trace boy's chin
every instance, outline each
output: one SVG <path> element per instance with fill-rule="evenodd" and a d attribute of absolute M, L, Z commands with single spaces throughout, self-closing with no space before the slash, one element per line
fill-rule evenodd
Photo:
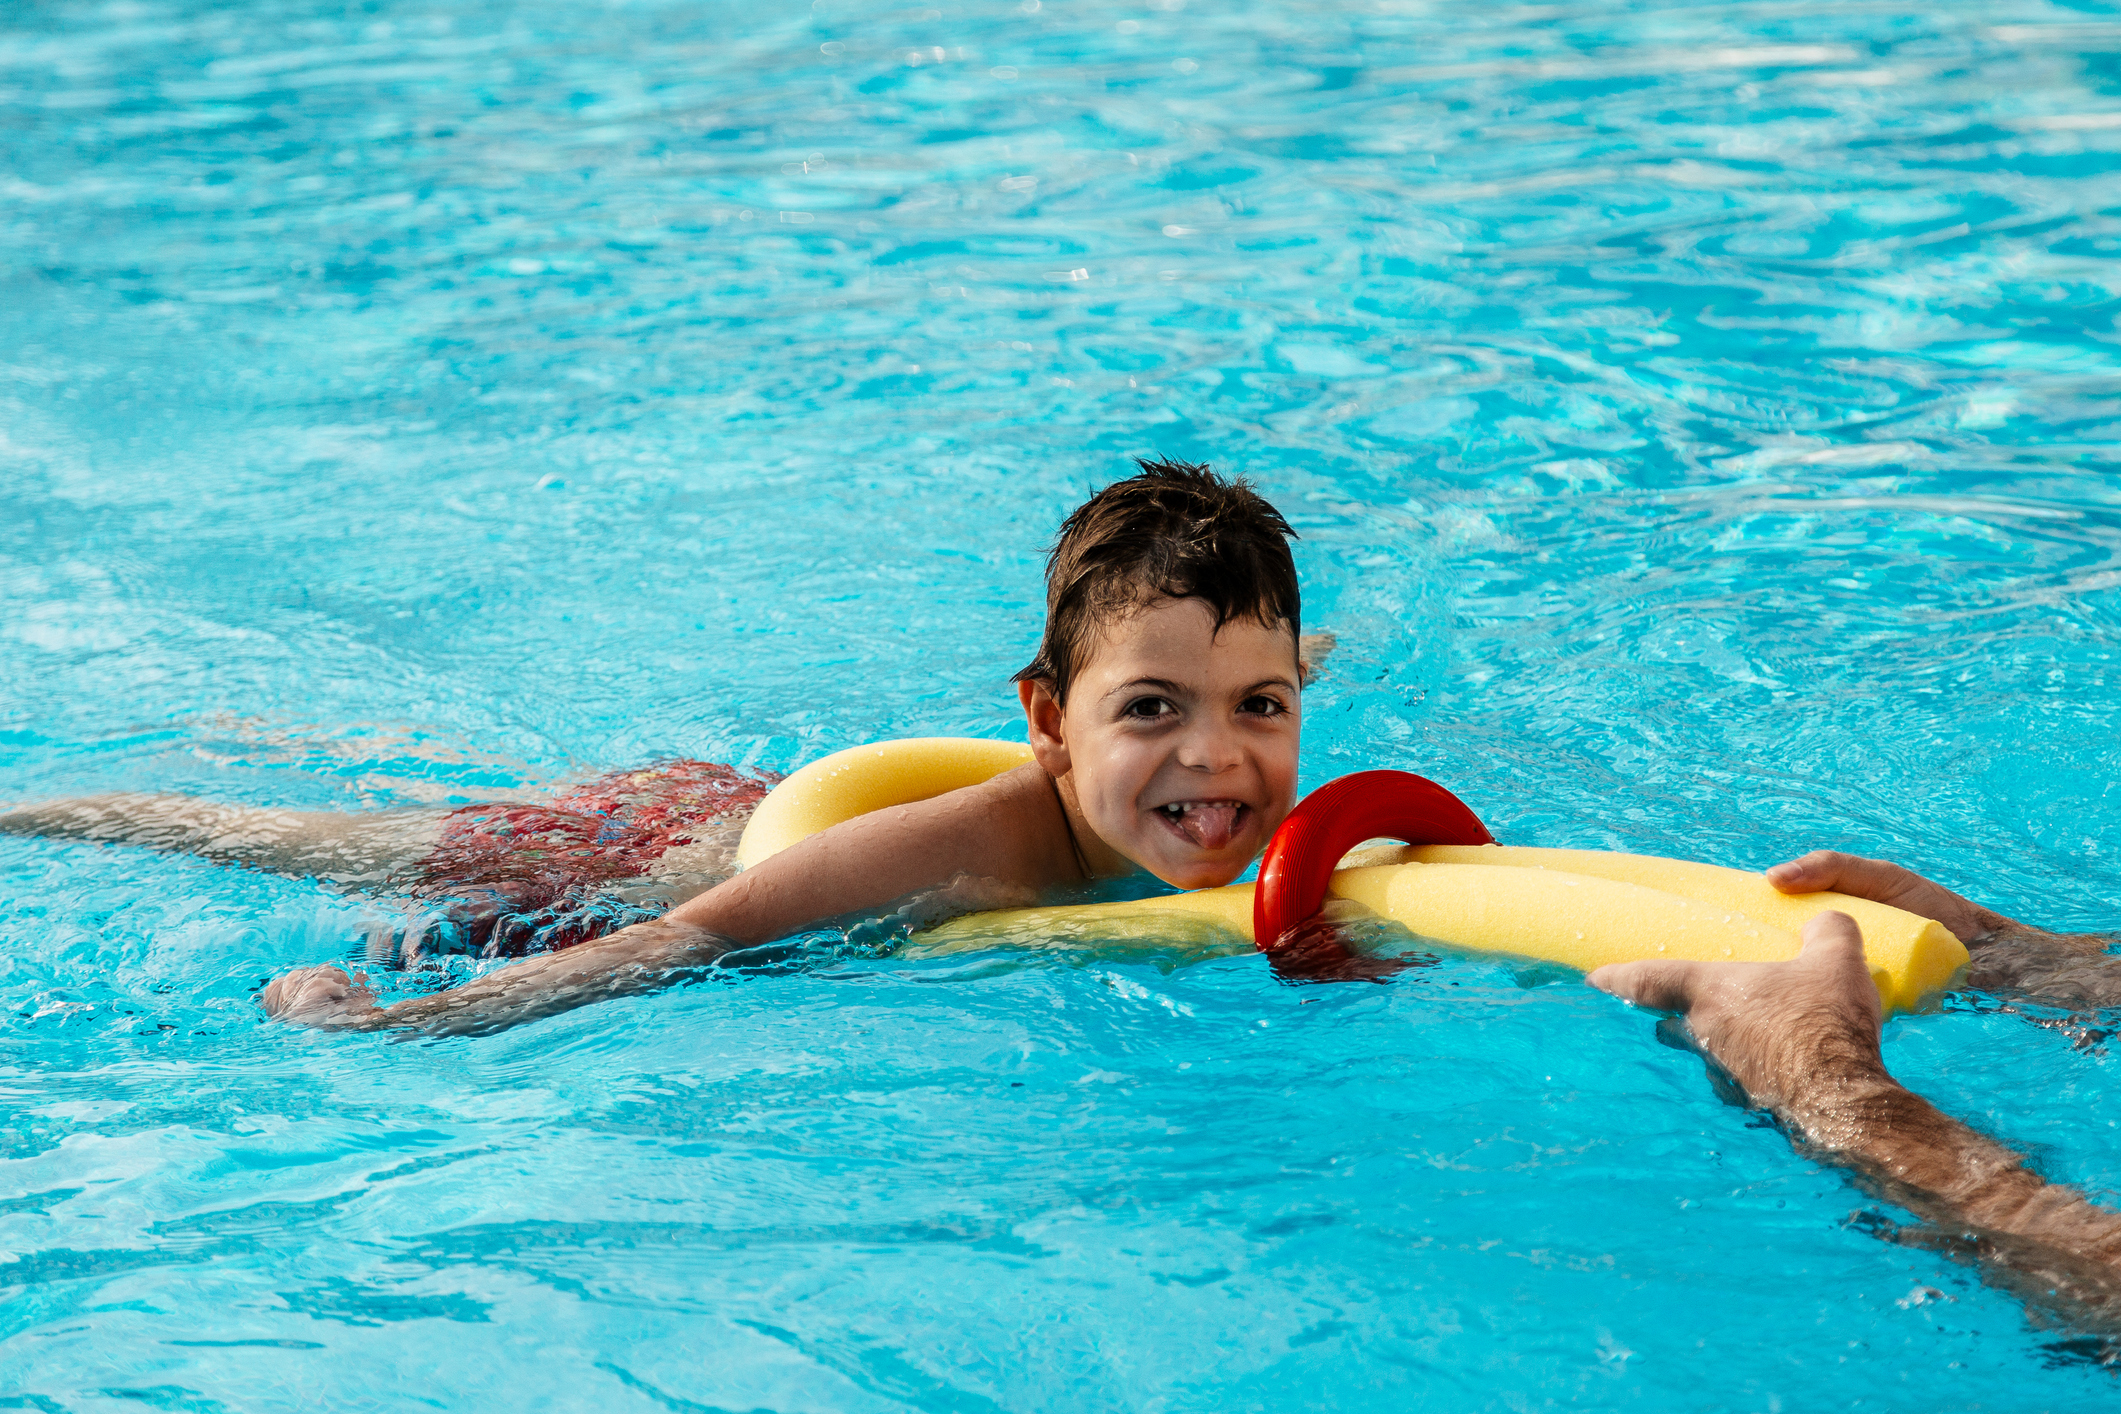
<path fill-rule="evenodd" d="M 1252 855 L 1248 853 L 1241 858 L 1232 858 L 1224 853 L 1211 858 L 1180 860 L 1160 858 L 1144 862 L 1147 869 L 1160 880 L 1176 888 L 1189 891 L 1224 886 L 1235 880 L 1251 863 Z"/>

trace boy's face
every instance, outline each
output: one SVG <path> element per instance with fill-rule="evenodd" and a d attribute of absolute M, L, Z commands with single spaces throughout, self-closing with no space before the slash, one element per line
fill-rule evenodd
<path fill-rule="evenodd" d="M 1108 625 L 1073 680 L 1066 707 L 1055 712 L 1042 686 L 1026 695 L 1034 745 L 1044 766 L 1066 784 L 1083 819 L 1104 845 L 1174 886 L 1191 889 L 1225 884 L 1241 873 L 1265 845 L 1294 803 L 1301 715 L 1296 638 L 1286 625 L 1270 629 L 1244 618 L 1213 631 L 1213 612 L 1198 599 L 1158 600 Z"/>

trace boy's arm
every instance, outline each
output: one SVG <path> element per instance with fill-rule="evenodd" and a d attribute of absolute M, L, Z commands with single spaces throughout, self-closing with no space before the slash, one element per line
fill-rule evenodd
<path fill-rule="evenodd" d="M 1770 1110 L 1825 1157 L 1846 1166 L 1882 1196 L 1935 1225 L 2028 1297 L 2106 1326 L 2121 1319 L 2121 1217 L 2026 1169 L 2018 1153 L 1942 1113 L 1891 1078 L 1879 1051 L 1881 1007 L 1863 958 L 1860 932 L 1845 914 L 1827 913 L 1807 924 L 1801 957 L 1785 963 L 1636 962 L 1600 968 L 1590 983 L 1639 1005 L 1682 1014 L 1693 1040 L 1742 1087 L 1751 1103 Z"/>
<path fill-rule="evenodd" d="M 666 920 L 708 929 L 744 945 L 763 943 L 842 915 L 871 912 L 964 875 L 1041 889 L 1080 876 L 1066 820 L 1050 778 L 1037 765 L 1025 765 L 979 785 L 914 804 L 873 812 L 814 835 L 671 911 Z"/>
<path fill-rule="evenodd" d="M 2109 934 L 2061 934 L 2024 924 L 1973 902 L 1899 865 L 1823 849 L 1767 870 L 1766 879 L 1786 894 L 1830 890 L 1885 903 L 1937 921 L 1957 935 L 1973 954 L 1967 982 L 1980 990 L 2018 993 L 2034 1000 L 2067 1007 L 2121 1006 L 2121 959 L 2109 956 L 2106 949 L 2121 939 Z"/>
<path fill-rule="evenodd" d="M 683 979 L 735 948 L 767 942 L 846 915 L 873 912 L 967 874 L 1034 891 L 1079 876 L 1065 818 L 1048 778 L 1035 764 L 941 797 L 856 818 L 807 839 L 678 907 L 661 919 L 619 930 L 604 938 L 500 968 L 450 991 L 376 1007 L 365 985 L 336 967 L 302 969 L 279 978 L 263 994 L 267 1012 L 282 1019 L 335 1029 L 411 1028 L 452 1034 L 487 1032 L 613 997 L 649 991 Z"/>
<path fill-rule="evenodd" d="M 657 920 L 627 927 L 595 941 L 498 969 L 455 989 L 377 1007 L 365 975 L 351 977 L 341 968 L 329 966 L 298 969 L 273 981 L 261 996 L 267 1012 L 277 1019 L 328 1029 L 374 1030 L 412 1029 L 434 1034 L 484 1034 L 610 998 L 656 990 L 698 972 L 737 945 L 702 929 Z"/>

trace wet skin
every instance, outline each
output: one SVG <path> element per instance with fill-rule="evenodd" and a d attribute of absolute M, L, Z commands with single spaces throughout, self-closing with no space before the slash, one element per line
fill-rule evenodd
<path fill-rule="evenodd" d="M 1200 603 L 1159 603 L 1107 627 L 1063 705 L 1040 683 L 1022 688 L 1037 763 L 963 792 L 847 822 L 681 905 L 664 918 L 493 972 L 457 990 L 379 1008 L 362 980 L 336 967 L 301 969 L 272 983 L 262 998 L 273 1016 L 324 1027 L 482 1033 L 603 1000 L 657 989 L 713 964 L 733 947 L 924 893 L 933 906 L 961 910 L 1026 902 L 1053 884 L 1144 869 L 1181 888 L 1228 883 L 1260 849 L 1292 804 L 1301 713 L 1295 643 L 1289 632 L 1242 621 L 1216 629 Z M 1589 981 L 1634 1003 L 1681 1015 L 1693 1043 L 1798 1139 L 1923 1221 L 1899 1234 L 1977 1261 L 1986 1275 L 2073 1326 L 2121 1334 L 2121 1218 L 2036 1175 L 2007 1147 L 1940 1113 L 1892 1079 L 1879 1053 L 1880 1009 L 1853 921 L 1832 913 L 1809 924 L 1801 957 L 1778 964 L 1640 962 L 1599 969 Z M 1969 945 L 1971 986 L 2068 1008 L 2121 1005 L 2121 960 L 2109 955 L 2110 935 L 2060 935 L 2021 924 L 1894 864 L 1823 850 L 1772 868 L 1766 877 L 1786 893 L 1838 890 L 1936 919 Z M 0 814 L 0 831 L 128 840 L 264 863 L 333 864 L 379 847 L 368 819 L 349 833 L 323 818 L 248 820 L 232 835 L 226 811 L 170 798 L 109 797 Z"/>
<path fill-rule="evenodd" d="M 1022 690 L 1037 764 L 944 798 L 848 822 L 646 924 L 496 971 L 453 991 L 380 1009 L 363 980 L 335 967 L 301 969 L 275 981 L 262 998 L 273 1016 L 324 1027 L 482 1033 L 603 1000 L 655 990 L 712 965 L 739 942 L 773 937 L 836 913 L 871 911 L 908 892 L 947 912 L 1028 902 L 1049 884 L 1142 868 L 1182 888 L 1224 884 L 1246 865 L 1291 806 L 1300 718 L 1297 668 L 1289 634 L 1241 622 L 1216 633 L 1202 605 L 1163 604 L 1111 626 L 1062 706 L 1038 683 Z M 1778 964 L 1634 963 L 1598 970 L 1589 981 L 1632 1002 L 1683 1016 L 1688 1037 L 1754 1104 L 1775 1114 L 1798 1141 L 1919 1218 L 1896 1237 L 1945 1249 L 2071 1327 L 2121 1335 L 2121 1218 L 2036 1175 L 2007 1147 L 1944 1115 L 1892 1079 L 1879 1052 L 1880 1011 L 1853 922 L 1836 913 L 1813 920 L 1800 958 Z M 118 840 L 357 880 L 428 838 L 393 834 L 404 821 L 232 810 L 174 797 L 105 797 L 0 813 L 0 831 Z M 2026 926 L 1891 863 L 1823 850 L 1772 868 L 1766 877 L 1786 893 L 1838 890 L 1937 919 L 1970 946 L 1969 986 L 2065 1008 L 2121 1005 L 2121 967 L 2107 935 L 2061 935 Z"/>
<path fill-rule="evenodd" d="M 1293 805 L 1300 720 L 1298 643 L 1290 627 L 1237 620 L 1216 631 L 1211 612 L 1197 600 L 1155 601 L 1111 623 L 1089 650 L 1064 705 L 1039 683 L 1022 691 L 1036 763 L 928 801 L 874 812 L 821 832 L 675 908 L 661 919 L 486 974 L 451 991 L 377 1007 L 364 984 L 336 967 L 297 969 L 267 987 L 263 1004 L 277 1018 L 318 1026 L 483 1032 L 679 980 L 734 948 L 772 941 L 821 924 L 939 897 L 961 911 L 1030 903 L 1055 886 L 1144 870 L 1183 888 L 1227 884 L 1246 868 Z"/>
<path fill-rule="evenodd" d="M 1590 973 L 1589 982 L 1634 1004 L 1682 1016 L 1688 1039 L 1739 1087 L 1747 1104 L 1774 1113 L 1800 1145 L 1851 1171 L 1858 1183 L 1919 1218 L 1897 1236 L 1974 1263 L 1986 1277 L 2068 1327 L 2121 1336 L 2121 1216 L 2092 1204 L 2075 1190 L 2045 1181 L 2007 1146 L 1947 1116 L 1897 1082 L 1885 1068 L 1880 1048 L 1882 1006 L 1866 965 L 1858 926 L 1844 913 L 1816 916 L 1805 928 L 1801 956 L 1779 964 L 1643 961 L 1607 966 Z M 1827 887 L 1923 911 L 1967 928 L 1978 965 L 1982 949 L 2016 936 L 2056 939 L 1977 906 L 1908 870 L 1859 857 L 1820 852 L 1770 870 L 1769 879 L 1792 893 Z"/>
<path fill-rule="evenodd" d="M 1258 855 L 1294 804 L 1301 719 L 1301 674 L 1291 633 L 1243 618 L 1216 628 L 1209 607 L 1191 599 L 1158 601 L 1107 627 L 1060 705 L 1044 682 L 1019 684 L 1038 765 L 1057 782 L 1075 837 L 1094 875 L 1117 876 L 1138 867 L 1181 889 L 1228 884 Z"/>
<path fill-rule="evenodd" d="M 1919 1219 L 1896 1234 L 1901 1240 L 1942 1248 L 2067 1327 L 2121 1336 L 2121 1217 L 2036 1174 L 2010 1148 L 1945 1115 L 1892 1079 L 1879 1050 L 1882 1010 L 1853 919 L 1829 912 L 1807 924 L 1801 956 L 1781 963 L 1637 962 L 1597 969 L 1588 981 L 1634 1004 L 1678 1015 L 1694 1045 L 1736 1084 L 1747 1103 L 1774 1113 L 1800 1145 L 1849 1170 L 1856 1181 Z M 325 1026 L 411 1025 L 434 1031 L 481 1031 L 663 984 L 713 960 L 729 944 L 714 934 L 668 921 L 636 926 L 632 957 L 617 967 L 589 946 L 496 971 L 479 984 L 383 1011 L 339 968 L 314 968 L 282 978 L 266 996 L 275 1013 Z M 1769 880 L 1790 893 L 1832 888 L 1917 911 L 1965 932 L 1978 968 L 1999 948 L 2015 959 L 2062 959 L 2075 983 L 2112 989 L 2118 960 L 2102 955 L 2099 937 L 2066 937 L 2028 928 L 1895 865 L 1821 851 L 1770 870 Z M 1100 812 L 1152 839 L 1165 782 L 1219 781 L 1236 766 L 1182 746 L 1164 757 L 1149 756 L 1092 784 Z M 1136 714 L 1161 721 L 1164 708 Z"/>

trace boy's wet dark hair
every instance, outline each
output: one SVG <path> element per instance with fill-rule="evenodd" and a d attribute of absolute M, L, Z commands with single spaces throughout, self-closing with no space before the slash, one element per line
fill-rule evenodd
<path fill-rule="evenodd" d="M 1207 465 L 1160 459 L 1137 459 L 1142 473 L 1105 487 L 1066 518 L 1052 548 L 1047 567 L 1047 619 L 1037 658 L 1011 680 L 1046 682 L 1056 702 L 1064 704 L 1072 678 L 1103 623 L 1158 599 L 1199 598 L 1214 611 L 1216 631 L 1232 620 L 1248 617 L 1270 628 L 1286 622 L 1293 637 L 1300 634 L 1300 594 L 1288 540 L 1297 537 L 1284 518 L 1243 479 L 1218 477 Z"/>

